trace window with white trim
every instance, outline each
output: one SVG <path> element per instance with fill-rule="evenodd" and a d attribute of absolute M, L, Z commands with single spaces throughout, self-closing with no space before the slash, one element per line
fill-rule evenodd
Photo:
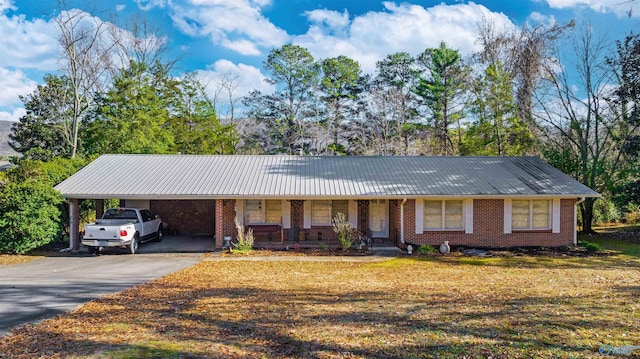
<path fill-rule="evenodd" d="M 464 227 L 463 221 L 464 217 L 464 209 L 463 200 L 424 200 L 424 223 L 423 228 L 426 230 L 462 230 Z"/>
<path fill-rule="evenodd" d="M 332 226 L 332 220 L 337 213 L 343 213 L 348 218 L 348 200 L 313 200 L 311 203 L 311 222 L 312 226 Z"/>
<path fill-rule="evenodd" d="M 281 200 L 273 200 L 251 199 L 245 201 L 245 216 L 247 225 L 248 224 L 280 223 L 282 212 Z"/>
<path fill-rule="evenodd" d="M 512 229 L 517 230 L 544 230 L 551 229 L 551 200 L 512 200 Z"/>

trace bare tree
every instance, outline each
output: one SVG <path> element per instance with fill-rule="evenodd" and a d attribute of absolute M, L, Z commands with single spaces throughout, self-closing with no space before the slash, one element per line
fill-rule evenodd
<path fill-rule="evenodd" d="M 217 78 L 213 79 L 215 86 L 213 97 L 213 102 L 219 118 L 223 118 L 229 123 L 233 124 L 235 121 L 235 109 L 237 102 L 242 99 L 236 95 L 236 91 L 239 87 L 240 75 L 229 72 L 225 72 Z M 222 102 L 226 102 L 226 106 L 222 106 Z"/>
<path fill-rule="evenodd" d="M 113 63 L 117 57 L 119 61 L 111 66 L 115 71 L 129 67 L 131 62 L 152 66 L 156 64 L 161 64 L 164 69 L 171 71 L 180 58 L 167 56 L 169 52 L 166 36 L 162 36 L 162 30 L 149 21 L 147 17 L 143 14 L 138 13 L 127 19 L 124 23 L 119 26 L 112 25 L 107 27 L 109 34 L 111 43 L 116 46 L 111 57 Z M 113 24 L 117 23 L 114 19 Z"/>
<path fill-rule="evenodd" d="M 617 79 L 615 75 L 616 69 L 611 67 L 605 58 L 614 51 L 606 40 L 594 38 L 592 29 L 587 24 L 572 40 L 572 46 L 566 46 L 576 58 L 575 66 L 571 71 L 578 75 L 573 79 L 567 70 L 568 66 L 563 66 L 558 62 L 548 65 L 545 69 L 545 87 L 536 96 L 539 111 L 534 113 L 544 136 L 543 152 L 547 160 L 585 185 L 601 193 L 607 193 L 624 173 L 625 165 L 624 148 L 632 136 L 638 133 L 638 125 L 626 120 L 625 111 L 616 97 Z M 584 232 L 591 232 L 594 198 L 588 198 L 580 205 Z M 563 54 L 558 50 L 556 58 L 561 59 Z"/>
<path fill-rule="evenodd" d="M 545 66 L 553 62 L 553 51 L 556 40 L 568 29 L 574 27 L 575 23 L 572 21 L 564 25 L 556 24 L 549 26 L 541 25 L 531 28 L 524 26 L 513 31 L 497 29 L 493 23 L 487 22 L 482 23 L 477 32 L 477 40 L 483 49 L 476 57 L 483 63 L 496 65 L 501 61 L 515 85 L 515 97 L 518 117 L 531 125 L 533 121 L 532 113 L 533 109 L 533 96 Z"/>
<path fill-rule="evenodd" d="M 61 69 L 64 74 L 69 80 L 71 85 L 72 109 L 72 115 L 65 131 L 68 143 L 71 149 L 69 157 L 73 158 L 77 155 L 79 126 L 83 117 L 92 106 L 95 93 L 100 91 L 111 64 L 111 51 L 116 44 L 109 40 L 108 31 L 109 23 L 104 22 L 89 13 L 76 9 L 69 9 L 67 2 L 63 0 L 58 0 L 58 8 L 61 12 L 52 20 L 57 24 L 59 32 L 58 41 L 62 48 Z"/>

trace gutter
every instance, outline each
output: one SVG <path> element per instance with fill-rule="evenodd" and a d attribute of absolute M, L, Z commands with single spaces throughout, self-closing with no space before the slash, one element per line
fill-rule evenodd
<path fill-rule="evenodd" d="M 403 198 L 403 200 L 400 204 L 400 241 L 403 245 L 405 243 L 404 234 L 404 205 L 407 201 L 407 198 Z"/>
<path fill-rule="evenodd" d="M 576 202 L 574 208 L 574 232 L 573 245 L 576 246 L 577 246 L 577 208 L 579 204 L 583 203 L 586 199 L 586 197 L 580 197 Z"/>

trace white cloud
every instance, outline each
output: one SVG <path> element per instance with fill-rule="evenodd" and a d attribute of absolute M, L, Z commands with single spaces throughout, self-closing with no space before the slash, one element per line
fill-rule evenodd
<path fill-rule="evenodd" d="M 168 5 L 171 5 L 171 0 L 134 0 L 134 2 L 139 6 L 137 7 L 144 11 L 148 11 L 156 7 L 160 8 L 164 8 Z"/>
<path fill-rule="evenodd" d="M 126 5 L 122 4 L 118 4 L 117 6 L 116 4 L 116 8 L 115 6 L 117 12 L 119 12 L 123 11 L 126 7 Z"/>
<path fill-rule="evenodd" d="M 294 38 L 293 43 L 305 47 L 317 58 L 324 58 L 345 55 L 358 61 L 365 72 L 374 72 L 376 61 L 391 53 L 403 51 L 416 55 L 430 47 L 438 47 L 441 41 L 445 41 L 449 47 L 460 50 L 463 55 L 469 54 L 478 48 L 475 42 L 475 32 L 479 24 L 484 21 L 493 22 L 498 28 L 511 29 L 515 27 L 505 14 L 492 12 L 484 6 L 475 4 L 437 5 L 429 8 L 403 3 L 399 5 L 391 2 L 384 2 L 385 11 L 369 12 L 350 21 L 343 21 L 345 14 L 326 10 L 306 12 L 311 25 L 307 33 Z"/>
<path fill-rule="evenodd" d="M 26 75 L 20 70 L 12 70 L 0 67 L 0 90 L 0 105 L 5 106 L 9 106 L 23 103 L 19 100 L 19 95 L 26 95 L 32 92 L 37 86 L 36 82 L 26 77 Z"/>
<path fill-rule="evenodd" d="M 217 110 L 219 117 L 227 117 L 229 110 L 228 92 L 221 86 L 225 82 L 233 87 L 233 97 L 237 99 L 248 94 L 252 90 L 256 89 L 266 94 L 274 93 L 274 86 L 266 83 L 265 77 L 261 72 L 259 68 L 241 63 L 235 64 L 225 59 L 216 61 L 205 70 L 196 71 L 197 78 L 206 86 L 206 90 L 210 98 L 216 98 L 216 93 L 222 90 L 218 96 Z M 239 100 L 236 104 L 236 111 L 242 106 Z M 240 112 L 236 112 L 236 117 Z"/>
<path fill-rule="evenodd" d="M 10 10 L 14 10 L 17 8 L 13 5 L 13 1 L 11 0 L 0 0 L 0 13 L 1 13 L 8 9 Z"/>
<path fill-rule="evenodd" d="M 244 55 L 260 55 L 260 48 L 271 48 L 280 46 L 288 41 L 289 37 L 286 32 L 276 26 L 262 15 L 261 6 L 267 5 L 269 1 L 233 0 L 191 0 L 191 4 L 187 6 L 173 6 L 172 19 L 179 30 L 188 35 L 195 36 L 208 36 L 214 44 L 223 46 Z"/>
<path fill-rule="evenodd" d="M 547 4 L 552 8 L 558 9 L 586 7 L 598 12 L 604 13 L 607 12 L 612 12 L 619 16 L 627 16 L 630 11 L 632 16 L 636 17 L 640 16 L 640 2 L 631 0 L 546 0 Z"/>
<path fill-rule="evenodd" d="M 333 34 L 335 36 L 342 36 L 347 35 L 345 31 L 349 24 L 349 16 L 346 10 L 342 13 L 337 13 L 339 12 L 323 9 L 319 9 L 317 10 L 307 11 L 305 14 L 310 22 L 323 33 Z"/>
<path fill-rule="evenodd" d="M 11 111 L 12 112 L 6 111 L 0 111 L 0 121 L 11 121 L 15 122 L 19 121 L 20 117 L 26 115 L 26 112 L 24 108 L 16 108 Z"/>
<path fill-rule="evenodd" d="M 0 67 L 8 67 L 33 68 L 38 70 L 47 71 L 53 70 L 57 68 L 57 62 L 59 54 L 59 47 L 55 35 L 58 31 L 54 23 L 40 19 L 26 20 L 25 15 L 16 15 L 10 16 L 6 15 L 4 11 L 12 8 L 11 2 L 6 0 L 0 0 L 0 33 L 2 37 L 0 44 Z"/>
<path fill-rule="evenodd" d="M 553 25 L 557 23 L 557 21 L 553 15 L 545 15 L 538 12 L 534 12 L 529 15 L 527 21 L 529 24 L 533 24 L 533 26 L 540 25 L 542 25 L 548 27 Z"/>

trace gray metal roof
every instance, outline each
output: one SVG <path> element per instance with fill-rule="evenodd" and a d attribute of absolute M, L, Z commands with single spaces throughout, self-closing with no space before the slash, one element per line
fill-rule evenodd
<path fill-rule="evenodd" d="M 173 199 L 269 197 L 276 198 L 319 198 L 323 197 L 368 198 L 401 198 L 465 196 L 484 197 L 517 197 L 538 195 L 561 197 L 598 197 L 597 193 L 536 157 L 489 157 L 363 156 L 324 157 L 306 156 L 247 156 L 241 155 L 219 156 L 171 155 L 103 155 L 56 187 L 67 198 Z"/>

